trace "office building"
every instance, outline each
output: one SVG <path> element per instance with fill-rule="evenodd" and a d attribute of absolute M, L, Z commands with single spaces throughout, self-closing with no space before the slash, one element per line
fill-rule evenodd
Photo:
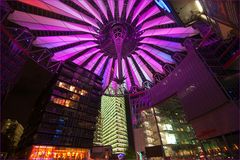
<path fill-rule="evenodd" d="M 93 139 L 97 115 L 100 108 L 101 80 L 98 76 L 90 72 L 71 63 L 66 63 L 61 65 L 52 82 L 47 89 L 45 93 L 44 92 L 38 101 L 42 103 L 37 103 L 30 119 L 27 127 L 22 139 L 21 144 L 22 149 L 30 146 L 31 154 L 29 155 L 30 159 L 39 158 L 61 158 L 72 157 L 76 158 L 88 156 L 88 151 L 93 145 Z M 38 154 L 42 151 L 47 154 Z M 70 152 L 70 154 L 66 153 Z"/>
<path fill-rule="evenodd" d="M 125 153 L 128 147 L 128 140 L 127 123 L 125 107 L 125 101 L 124 97 L 116 97 L 104 96 L 103 95 L 101 104 L 102 122 L 102 141 L 103 145 L 108 145 L 112 146 L 112 150 L 114 154 Z"/>

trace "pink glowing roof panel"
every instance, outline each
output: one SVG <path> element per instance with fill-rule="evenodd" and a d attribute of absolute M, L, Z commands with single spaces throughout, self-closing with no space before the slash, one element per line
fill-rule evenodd
<path fill-rule="evenodd" d="M 148 37 L 140 41 L 140 43 L 145 44 L 153 44 L 157 46 L 161 46 L 160 47 L 174 51 L 185 51 L 185 48 L 181 43 L 177 42 L 168 41 L 164 40 L 160 40 L 156 38 L 152 38 Z"/>
<path fill-rule="evenodd" d="M 106 72 L 104 72 L 103 79 L 103 88 L 106 88 L 107 86 L 110 82 L 110 78 L 112 67 L 113 59 L 110 59 L 106 69 Z"/>
<path fill-rule="evenodd" d="M 145 52 L 143 51 L 145 50 L 137 50 L 136 53 L 142 56 L 151 66 L 155 71 L 162 73 L 164 73 L 164 71 L 161 64 L 158 63 Z"/>
<path fill-rule="evenodd" d="M 143 31 L 141 30 L 145 30 L 155 26 L 160 26 L 162 25 L 175 23 L 174 21 L 167 16 L 162 16 L 157 18 L 156 18 L 152 20 L 148 20 L 144 22 L 140 30 Z"/>
<path fill-rule="evenodd" d="M 96 3 L 99 7 L 99 8 L 105 17 L 106 18 L 108 19 L 107 10 L 105 5 L 103 1 L 104 0 L 97 0 Z"/>
<path fill-rule="evenodd" d="M 152 7 L 146 12 L 140 16 L 138 21 L 137 24 L 138 25 L 147 20 L 149 20 L 147 19 L 157 14 L 158 13 L 160 13 L 160 11 L 157 6 L 154 6 Z"/>
<path fill-rule="evenodd" d="M 171 36 L 173 34 L 177 37 L 181 37 L 181 33 L 182 34 L 187 34 L 191 36 L 195 34 L 197 34 L 196 30 L 195 30 L 191 27 L 183 28 L 185 27 L 176 27 L 174 28 L 155 29 L 150 29 L 145 31 L 141 36 L 142 37 L 153 36 L 157 35 L 155 36 L 160 35 Z M 178 36 L 179 34 L 180 36 Z"/>
<path fill-rule="evenodd" d="M 141 70 L 145 76 L 149 81 L 153 81 L 153 75 L 146 66 L 140 59 L 137 55 L 133 55 L 134 58 L 139 65 L 141 69 Z"/>
<path fill-rule="evenodd" d="M 97 60 L 104 54 L 100 52 L 100 53 L 95 54 L 95 55 L 92 61 L 87 64 L 85 68 L 89 70 L 91 70 L 92 69 L 94 65 L 97 61 Z"/>
<path fill-rule="evenodd" d="M 144 8 L 148 6 L 148 4 L 152 1 L 148 0 L 142 0 L 142 2 L 138 4 L 138 5 L 134 11 L 132 19 L 131 19 L 132 21 L 132 23 L 135 19 L 141 12 Z"/>
<path fill-rule="evenodd" d="M 85 63 L 85 60 L 89 58 L 91 56 L 96 54 L 101 50 L 97 48 L 91 48 L 90 50 L 86 52 L 81 56 L 74 60 L 73 62 L 79 65 L 81 65 L 84 61 Z"/>

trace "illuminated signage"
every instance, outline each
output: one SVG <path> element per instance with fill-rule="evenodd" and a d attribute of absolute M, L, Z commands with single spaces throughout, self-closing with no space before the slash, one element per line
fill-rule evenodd
<path fill-rule="evenodd" d="M 88 157 L 88 153 L 89 153 L 88 149 L 74 148 L 57 147 L 53 146 L 33 146 L 29 159 L 31 160 L 48 159 L 63 159 L 61 160 L 68 159 L 77 160 L 81 160 Z"/>

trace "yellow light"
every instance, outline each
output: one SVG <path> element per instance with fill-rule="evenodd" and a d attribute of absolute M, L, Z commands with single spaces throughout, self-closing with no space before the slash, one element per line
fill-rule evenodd
<path fill-rule="evenodd" d="M 70 152 L 67 152 L 67 156 L 70 156 Z"/>
<path fill-rule="evenodd" d="M 234 149 L 238 150 L 239 149 L 237 145 L 235 143 L 234 145 Z"/>
<path fill-rule="evenodd" d="M 195 0 L 195 3 L 198 9 L 202 14 L 203 10 L 201 3 L 200 4 L 199 0 Z"/>

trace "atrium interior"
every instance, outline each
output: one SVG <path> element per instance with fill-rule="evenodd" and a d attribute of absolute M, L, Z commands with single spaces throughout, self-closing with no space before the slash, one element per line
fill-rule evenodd
<path fill-rule="evenodd" d="M 239 130 L 240 115 L 239 104 L 239 63 L 240 57 L 239 44 L 239 11 L 240 1 L 235 0 L 88 0 L 1 0 L 0 6 L 1 10 L 1 67 L 0 71 L 1 81 L 1 136 L 0 159 L 6 160 L 16 159 L 43 160 L 142 160 L 212 160 L 238 159 L 240 155 Z"/>

